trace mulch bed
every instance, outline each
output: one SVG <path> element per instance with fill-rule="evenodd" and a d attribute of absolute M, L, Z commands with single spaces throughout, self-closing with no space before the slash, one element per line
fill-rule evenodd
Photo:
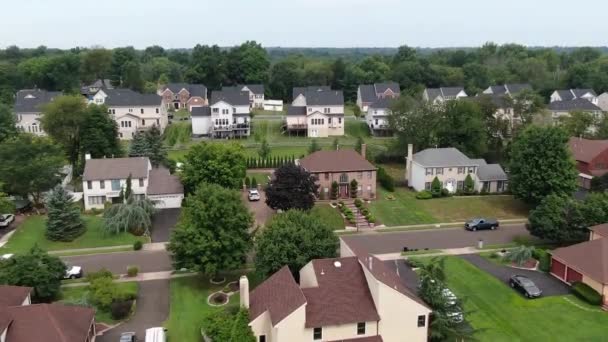
<path fill-rule="evenodd" d="M 533 270 L 537 268 L 538 262 L 536 259 L 529 259 L 521 265 L 515 264 L 517 263 L 512 263 L 508 266 L 515 268 L 528 269 Z"/>
<path fill-rule="evenodd" d="M 221 292 L 216 292 L 211 295 L 208 300 L 209 304 L 213 305 L 214 306 L 219 306 L 224 305 L 228 303 L 228 295 L 225 294 Z"/>

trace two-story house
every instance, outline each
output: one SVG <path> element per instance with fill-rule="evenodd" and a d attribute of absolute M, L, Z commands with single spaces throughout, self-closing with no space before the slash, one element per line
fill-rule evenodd
<path fill-rule="evenodd" d="M 329 199 L 330 197 L 331 187 L 333 182 L 338 183 L 339 189 L 338 196 L 341 198 L 350 198 L 351 193 L 350 182 L 356 179 L 358 186 L 357 193 L 357 197 L 362 198 L 371 199 L 376 197 L 376 190 L 377 168 L 365 159 L 366 147 L 364 143 L 360 154 L 353 150 L 342 150 L 320 151 L 315 152 L 298 161 L 298 164 L 315 177 L 319 186 L 319 192 L 324 193 L 324 198 Z"/>
<path fill-rule="evenodd" d="M 386 135 L 390 135 L 391 131 L 389 123 L 389 118 L 391 111 L 391 105 L 395 98 L 385 97 L 377 100 L 368 106 L 368 109 L 365 116 L 367 124 L 371 132 L 375 136 Z"/>
<path fill-rule="evenodd" d="M 210 107 L 203 107 L 193 108 L 192 115 L 192 134 L 195 136 L 207 136 L 215 138 L 237 138 L 249 136 L 251 120 L 249 95 L 248 93 L 232 89 L 212 92 Z"/>
<path fill-rule="evenodd" d="M 103 89 L 112 89 L 114 88 L 112 84 L 111 83 L 110 79 L 98 79 L 89 84 L 83 84 L 81 87 L 81 94 L 89 100 L 96 93 L 100 90 Z"/>
<path fill-rule="evenodd" d="M 531 85 L 527 84 L 518 84 L 514 84 L 494 85 L 490 86 L 482 92 L 482 94 L 491 95 L 506 95 L 513 96 L 519 93 L 524 90 L 532 90 Z"/>
<path fill-rule="evenodd" d="M 508 178 L 502 167 L 498 164 L 487 164 L 485 160 L 481 159 L 471 159 L 455 148 L 430 148 L 413 154 L 413 144 L 408 146 L 408 152 L 406 160 L 406 180 L 409 186 L 417 191 L 427 190 L 431 190 L 431 184 L 436 176 L 440 182 L 442 189 L 446 189 L 452 193 L 464 189 L 464 182 L 469 174 L 474 182 L 474 190 L 492 193 L 500 193 L 507 190 L 508 182 Z"/>
<path fill-rule="evenodd" d="M 580 89 L 576 88 L 574 89 L 560 90 L 556 90 L 551 94 L 550 98 L 550 102 L 565 101 L 570 101 L 578 99 L 584 99 L 592 103 L 597 106 L 598 104 L 598 97 L 593 89 Z"/>
<path fill-rule="evenodd" d="M 207 88 L 205 85 L 199 84 L 175 83 L 170 83 L 158 89 L 158 95 L 161 96 L 168 109 L 172 108 L 176 110 L 181 109 L 186 109 L 190 111 L 193 107 L 208 106 Z"/>
<path fill-rule="evenodd" d="M 26 90 L 18 91 L 15 98 L 14 111 L 16 118 L 16 127 L 22 131 L 40 136 L 45 134 L 41 128 L 40 119 L 42 114 L 43 106 L 51 102 L 57 97 L 61 95 L 61 92 L 54 92 L 37 89 Z"/>
<path fill-rule="evenodd" d="M 608 140 L 593 140 L 576 137 L 571 137 L 568 143 L 571 152 L 576 162 L 576 166 L 579 173 L 579 186 L 586 189 L 590 189 L 591 185 L 591 179 L 594 177 L 598 177 L 602 176 L 608 172 Z"/>
<path fill-rule="evenodd" d="M 573 100 L 557 101 L 550 102 L 547 108 L 551 113 L 553 119 L 558 119 L 565 116 L 570 116 L 570 112 L 579 111 L 587 112 L 593 115 L 596 119 L 600 119 L 602 116 L 602 110 L 596 105 L 592 102 L 586 99 L 582 98 L 578 98 Z"/>
<path fill-rule="evenodd" d="M 400 87 L 398 83 L 392 82 L 387 82 L 383 83 L 378 83 L 366 85 L 359 85 L 357 92 L 357 105 L 361 110 L 363 112 L 367 112 L 369 105 L 375 102 L 379 99 L 384 98 L 397 98 L 400 94 Z"/>
<path fill-rule="evenodd" d="M 598 96 L 598 107 L 599 107 L 604 111 L 608 112 L 608 92 L 605 92 Z"/>
<path fill-rule="evenodd" d="M 158 127 L 162 133 L 168 124 L 167 108 L 163 103 L 163 98 L 155 94 L 142 94 L 129 89 L 101 89 L 91 98 L 90 103 L 100 105 L 104 105 L 108 107 L 108 112 L 117 123 L 119 131 L 119 137 L 122 139 L 132 139 L 137 132 L 149 129 L 154 126 Z"/>
<path fill-rule="evenodd" d="M 424 101 L 429 102 L 435 104 L 440 104 L 446 101 L 459 99 L 468 97 L 468 96 L 463 87 L 441 87 L 439 88 L 426 88 L 423 92 L 422 96 Z"/>
<path fill-rule="evenodd" d="M 264 109 L 265 93 L 264 95 L 265 90 L 263 84 L 241 84 L 231 87 L 223 87 L 221 91 L 236 91 L 245 92 L 249 94 L 250 107 L 251 109 L 255 108 L 260 109 Z"/>
<path fill-rule="evenodd" d="M 427 341 L 428 337 L 430 308 L 410 289 L 402 284 L 399 276 L 375 256 L 367 255 L 354 255 L 347 246 L 341 246 L 342 257 L 329 259 L 313 259 L 299 271 L 299 285 L 286 265 L 259 285 L 249 294 L 249 282 L 245 276 L 241 277 L 240 283 L 241 305 L 249 309 L 249 323 L 257 342 L 290 342 L 331 341 L 376 342 Z"/>
<path fill-rule="evenodd" d="M 340 136 L 344 135 L 344 99 L 342 91 L 338 91 L 332 90 L 325 86 L 319 87 L 298 87 L 293 90 L 293 100 L 292 105 L 287 108 L 285 123 L 285 127 L 288 132 L 295 132 L 304 131 L 310 137 L 317 137 Z"/>
<path fill-rule="evenodd" d="M 147 157 L 90 159 L 90 155 L 86 155 L 85 169 L 83 175 L 83 198 L 86 211 L 93 208 L 103 209 L 106 202 L 115 202 L 120 201 L 121 190 L 126 188 L 128 178 L 131 177 L 132 194 L 137 198 L 149 198 L 157 208 L 180 208 L 184 195 L 183 186 L 177 176 L 171 175 L 166 168 L 153 168 Z"/>

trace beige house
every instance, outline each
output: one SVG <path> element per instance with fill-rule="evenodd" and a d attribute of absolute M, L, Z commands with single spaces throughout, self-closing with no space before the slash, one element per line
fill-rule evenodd
<path fill-rule="evenodd" d="M 430 309 L 409 289 L 403 285 L 398 275 L 386 267 L 382 261 L 372 256 L 356 256 L 347 246 L 343 246 L 344 254 L 341 258 L 312 260 L 299 271 L 300 284 L 296 282 L 288 267 L 284 267 L 261 284 L 250 295 L 247 277 L 240 277 L 241 305 L 249 308 L 250 320 L 249 324 L 258 342 L 296 342 L 325 341 L 378 342 L 427 341 Z"/>
<path fill-rule="evenodd" d="M 342 91 L 336 91 L 332 90 L 327 87 L 308 87 L 306 88 L 294 88 L 292 105 L 288 106 L 285 121 L 285 129 L 290 133 L 298 134 L 302 132 L 310 137 L 317 137 L 340 136 L 344 135 L 344 129 L 345 125 L 344 116 L 344 99 Z"/>
<path fill-rule="evenodd" d="M 16 126 L 20 131 L 34 134 L 40 136 L 46 135 L 42 129 L 40 121 L 42 114 L 43 107 L 47 104 L 51 102 L 57 97 L 61 95 L 61 92 L 54 92 L 37 89 L 27 89 L 18 91 L 15 97 L 14 111 L 16 120 Z"/>
<path fill-rule="evenodd" d="M 500 193 L 507 190 L 508 178 L 502 167 L 498 164 L 487 164 L 485 160 L 481 159 L 471 159 L 455 148 L 434 148 L 426 149 L 415 154 L 413 152 L 413 144 L 408 145 L 408 151 L 406 163 L 406 178 L 408 185 L 417 191 L 427 190 L 431 190 L 431 184 L 436 176 L 440 182 L 442 187 L 452 193 L 464 189 L 464 182 L 468 175 L 470 175 L 475 184 L 474 189 L 479 192 Z"/>
<path fill-rule="evenodd" d="M 357 96 L 356 105 L 360 108 L 362 112 L 368 112 L 369 106 L 376 102 L 377 100 L 382 99 L 392 99 L 396 98 L 400 96 L 400 87 L 398 83 L 392 82 L 387 82 L 383 83 L 379 83 L 363 85 L 360 85 L 357 90 Z"/>
<path fill-rule="evenodd" d="M 376 197 L 376 178 L 377 168 L 364 158 L 366 148 L 363 144 L 361 155 L 353 150 L 317 151 L 298 161 L 301 166 L 317 178 L 319 186 L 319 192 L 323 193 L 322 198 L 329 199 L 331 191 L 331 186 L 333 182 L 337 182 L 339 186 L 339 198 L 350 198 L 351 193 L 350 182 L 356 179 L 358 186 L 358 193 L 356 197 L 370 199 Z"/>
<path fill-rule="evenodd" d="M 424 101 L 429 102 L 433 104 L 441 104 L 446 101 L 455 100 L 468 97 L 463 87 L 442 87 L 438 88 L 426 88 L 423 92 L 422 96 Z"/>

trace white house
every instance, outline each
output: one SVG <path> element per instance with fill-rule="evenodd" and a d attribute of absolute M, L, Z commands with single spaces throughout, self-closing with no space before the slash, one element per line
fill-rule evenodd
<path fill-rule="evenodd" d="M 578 99 L 584 99 L 592 103 L 597 106 L 599 101 L 597 95 L 593 89 L 581 89 L 575 88 L 577 89 L 556 90 L 552 93 L 550 98 L 550 102 L 566 101 L 570 101 Z"/>
<path fill-rule="evenodd" d="M 441 87 L 439 88 L 426 88 L 423 92 L 423 100 L 430 102 L 434 104 L 440 104 L 446 101 L 458 99 L 468 97 L 467 93 L 465 92 L 463 87 Z"/>
<path fill-rule="evenodd" d="M 608 92 L 605 92 L 598 96 L 598 108 L 599 106 L 602 110 L 603 111 L 608 111 Z"/>
<path fill-rule="evenodd" d="M 263 109 L 266 111 L 275 111 L 279 112 L 283 111 L 283 101 L 281 100 L 265 100 L 263 103 Z"/>
<path fill-rule="evenodd" d="M 250 108 L 249 95 L 247 92 L 243 92 L 232 89 L 212 92 L 210 107 L 197 107 L 192 108 L 192 134 L 195 136 L 209 136 L 215 138 L 232 138 L 245 137 L 250 135 Z"/>
<path fill-rule="evenodd" d="M 163 168 L 153 168 L 148 158 L 144 157 L 116 158 L 92 159 L 87 154 L 83 178 L 83 194 L 85 209 L 103 209 L 106 202 L 115 202 L 120 200 L 119 196 L 121 192 L 127 185 L 127 178 L 131 177 L 132 194 L 136 197 L 148 198 L 154 202 L 157 208 L 179 208 L 184 197 L 183 187 L 178 177 L 170 174 L 168 170 Z"/>
<path fill-rule="evenodd" d="M 108 106 L 108 112 L 118 125 L 119 131 L 119 137 L 122 139 L 132 139 L 137 132 L 149 129 L 154 126 L 158 127 L 162 133 L 168 124 L 167 106 L 163 104 L 163 98 L 156 94 L 142 94 L 129 89 L 101 89 L 91 98 L 90 103 Z"/>
<path fill-rule="evenodd" d="M 547 108 L 551 113 L 553 119 L 558 119 L 564 116 L 569 116 L 571 112 L 576 111 L 581 111 L 591 113 L 596 119 L 600 119 L 602 114 L 602 109 L 593 103 L 593 102 L 583 98 L 576 98 L 578 99 L 571 100 L 555 101 L 550 103 Z"/>
<path fill-rule="evenodd" d="M 513 96 L 520 92 L 524 90 L 532 90 L 532 87 L 528 84 L 506 84 L 502 85 L 493 85 L 484 90 L 482 93 L 488 95 L 506 95 Z"/>
<path fill-rule="evenodd" d="M 325 86 L 314 87 L 298 87 L 294 88 L 292 105 L 287 109 L 285 126 L 288 132 L 306 132 L 307 136 L 312 137 L 317 137 L 340 136 L 344 135 L 344 99 L 342 91 L 334 91 Z"/>
<path fill-rule="evenodd" d="M 262 109 L 264 106 L 265 97 L 264 92 L 264 85 L 260 84 L 241 84 L 231 87 L 223 87 L 221 91 L 234 91 L 245 92 L 249 95 L 250 108 L 255 108 Z"/>
<path fill-rule="evenodd" d="M 61 92 L 54 92 L 37 89 L 28 89 L 18 91 L 15 98 L 14 112 L 16 117 L 16 127 L 22 131 L 40 136 L 45 135 L 41 127 L 40 120 L 42 109 L 43 106 L 53 101 L 56 97 L 61 95 Z"/>
<path fill-rule="evenodd" d="M 369 105 L 375 102 L 379 99 L 384 98 L 397 98 L 400 94 L 400 87 L 398 83 L 392 82 L 387 82 L 383 83 L 379 83 L 364 85 L 359 85 L 357 92 L 357 105 L 361 110 L 363 112 L 367 112 Z"/>
<path fill-rule="evenodd" d="M 474 182 L 474 189 L 481 192 L 482 191 L 490 193 L 500 193 L 507 190 L 508 178 L 501 166 L 497 164 L 487 164 L 485 160 L 481 159 L 471 159 L 455 148 L 432 148 L 426 149 L 415 154 L 413 152 L 413 144 L 408 145 L 408 152 L 406 162 L 406 178 L 408 185 L 417 191 L 427 190 L 431 190 L 431 185 L 436 176 L 440 182 L 442 189 L 446 189 L 452 193 L 464 189 L 464 183 L 469 174 Z"/>
<path fill-rule="evenodd" d="M 386 97 L 377 100 L 373 103 L 369 105 L 365 118 L 366 118 L 366 122 L 372 134 L 377 135 L 387 135 L 391 132 L 389 124 L 390 108 L 393 98 Z"/>

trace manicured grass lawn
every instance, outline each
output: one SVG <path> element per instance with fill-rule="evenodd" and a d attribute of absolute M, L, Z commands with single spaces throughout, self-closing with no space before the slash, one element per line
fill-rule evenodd
<path fill-rule="evenodd" d="M 61 291 L 61 302 L 65 302 L 73 304 L 78 303 L 76 304 L 88 303 L 87 296 L 88 290 L 88 286 L 80 286 L 76 287 L 64 287 Z M 100 310 L 93 305 L 93 307 L 96 311 L 95 317 L 96 321 L 109 324 L 114 324 L 118 322 L 111 317 L 111 312 L 104 310 Z M 117 284 L 121 292 L 133 294 L 137 295 L 138 289 L 138 282 L 126 282 Z"/>
<path fill-rule="evenodd" d="M 345 229 L 344 221 L 337 209 L 333 208 L 327 203 L 317 203 L 311 211 L 311 214 L 316 215 L 324 222 L 328 225 L 334 230 L 341 230 Z"/>
<path fill-rule="evenodd" d="M 201 337 L 200 333 L 203 317 L 207 314 L 226 309 L 235 308 L 239 308 L 239 294 L 231 296 L 227 305 L 220 307 L 213 307 L 207 304 L 207 297 L 212 293 L 221 290 L 227 282 L 221 285 L 212 285 L 207 278 L 197 276 L 191 277 L 178 278 L 170 280 L 170 314 L 168 319 L 164 324 L 168 330 L 169 342 L 181 342 L 200 341 Z M 255 275 L 249 274 L 250 293 L 260 281 Z M 228 278 L 228 282 L 238 280 L 239 276 L 235 275 Z"/>
<path fill-rule="evenodd" d="M 250 178 L 255 177 L 257 183 L 263 186 L 265 186 L 268 184 L 269 178 L 271 175 L 271 173 L 267 172 L 247 171 L 246 176 Z"/>
<path fill-rule="evenodd" d="M 415 199 L 415 192 L 402 188 L 397 188 L 394 193 L 390 193 L 380 188 L 378 200 L 374 201 L 370 204 L 371 211 L 382 223 L 389 226 L 407 225 L 446 222 L 459 222 L 475 217 L 490 217 L 500 219 L 509 219 L 527 217 L 528 209 L 523 203 L 508 196 L 459 197 L 454 197 L 424 200 Z M 392 194 L 396 200 L 388 200 L 387 196 Z"/>
<path fill-rule="evenodd" d="M 49 251 L 58 250 L 88 248 L 123 245 L 131 245 L 136 241 L 148 242 L 148 238 L 144 237 L 137 237 L 127 233 L 115 234 L 106 234 L 103 228 L 103 222 L 102 218 L 95 216 L 83 216 L 87 229 L 85 233 L 72 242 L 56 242 L 47 240 L 45 236 L 46 224 L 46 216 L 29 216 L 16 231 L 5 246 L 0 249 L 0 253 L 22 253 L 26 252 L 36 244 L 43 249 Z"/>
<path fill-rule="evenodd" d="M 388 164 L 380 164 L 377 166 L 384 168 L 387 173 L 394 179 L 395 183 L 399 183 L 404 181 L 405 177 L 405 164 L 390 163 Z"/>
<path fill-rule="evenodd" d="M 571 295 L 565 296 L 554 296 L 531 300 L 526 300 L 518 293 L 510 289 L 507 285 L 465 261 L 456 257 L 446 257 L 445 262 L 445 270 L 448 286 L 458 296 L 465 299 L 464 304 L 465 317 L 474 328 L 478 330 L 475 336 L 479 341 L 602 341 L 606 339 L 606 326 L 608 326 L 608 314 L 595 307 L 589 306 Z M 567 300 L 573 301 L 575 305 Z"/>

